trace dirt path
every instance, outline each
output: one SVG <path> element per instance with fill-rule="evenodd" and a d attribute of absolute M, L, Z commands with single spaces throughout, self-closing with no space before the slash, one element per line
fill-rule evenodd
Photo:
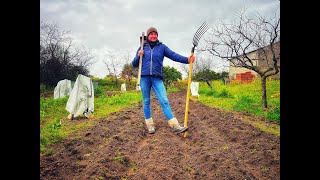
<path fill-rule="evenodd" d="M 153 99 L 152 103 L 153 117 L 155 121 L 157 130 L 155 134 L 149 135 L 145 129 L 141 102 L 132 108 L 112 114 L 110 118 L 97 122 L 95 126 L 73 135 L 61 143 L 52 146 L 54 153 L 50 156 L 40 156 L 40 179 L 119 179 L 123 178 L 140 180 L 145 179 L 259 179 L 280 179 L 280 138 L 262 131 L 240 120 L 237 116 L 230 113 L 226 113 L 190 100 L 189 130 L 186 138 L 173 134 L 167 123 L 157 100 Z M 168 96 L 174 114 L 183 126 L 186 92 L 177 92 Z"/>

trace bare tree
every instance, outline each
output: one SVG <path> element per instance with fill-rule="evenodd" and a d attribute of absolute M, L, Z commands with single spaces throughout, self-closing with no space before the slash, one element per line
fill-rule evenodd
<path fill-rule="evenodd" d="M 118 85 L 118 77 L 122 62 L 122 60 L 116 57 L 115 53 L 110 50 L 107 50 L 106 56 L 106 60 L 105 58 L 104 63 L 107 67 L 108 73 L 114 77 L 116 85 L 117 83 Z"/>
<path fill-rule="evenodd" d="M 89 66 L 94 63 L 93 58 L 90 51 L 83 46 L 80 48 L 76 47 L 70 35 L 70 31 L 64 30 L 55 23 L 48 23 L 41 19 L 40 24 L 40 82 L 49 85 L 55 85 L 59 80 L 64 79 L 75 79 L 79 73 L 80 74 L 88 75 L 89 70 Z"/>
<path fill-rule="evenodd" d="M 97 61 L 93 60 L 94 56 L 92 54 L 91 50 L 86 48 L 83 46 L 80 47 L 75 47 L 73 51 L 72 57 L 70 57 L 70 62 L 71 62 L 76 65 L 82 67 L 88 67 L 95 63 Z"/>
<path fill-rule="evenodd" d="M 193 74 L 194 74 L 205 69 L 213 69 L 214 67 L 212 59 L 211 60 L 210 56 L 205 56 L 201 55 L 203 56 L 198 56 L 197 59 L 194 64 L 193 69 Z"/>
<path fill-rule="evenodd" d="M 130 57 L 130 51 L 128 50 L 126 50 L 124 55 L 123 56 L 124 61 L 124 65 L 123 65 L 121 73 L 121 77 L 129 81 L 127 82 L 130 84 L 133 77 L 137 77 L 138 72 L 138 68 L 134 68 L 131 63 L 132 59 Z"/>
<path fill-rule="evenodd" d="M 186 64 L 180 63 L 180 65 L 179 65 L 183 73 L 187 75 L 188 77 L 189 73 L 189 68 L 190 70 L 189 65 L 190 64 Z M 196 64 L 197 59 L 195 62 Z"/>
<path fill-rule="evenodd" d="M 212 55 L 211 57 L 207 55 L 202 52 L 200 53 L 202 54 L 197 54 L 195 55 L 196 59 L 194 63 L 193 64 L 192 73 L 194 76 L 196 72 L 197 73 L 205 69 L 209 69 L 212 70 L 216 68 L 215 63 L 212 58 Z M 182 64 L 181 62 L 180 66 L 181 70 L 186 74 L 189 75 L 189 69 L 190 71 L 189 64 Z"/>
<path fill-rule="evenodd" d="M 123 64 L 130 64 L 132 60 L 130 57 L 130 51 L 129 50 L 125 50 L 125 52 L 123 56 L 123 57 L 125 63 Z"/>
<path fill-rule="evenodd" d="M 62 56 L 63 55 L 67 55 L 64 53 L 60 54 L 62 50 L 66 52 L 68 51 L 71 46 L 72 42 L 72 40 L 69 36 L 69 31 L 62 30 L 57 24 L 58 23 L 48 23 L 41 19 L 40 24 L 40 46 L 42 47 L 41 51 L 45 49 L 47 54 L 48 54 L 47 58 L 41 60 L 43 60 L 53 58 L 58 58 Z M 64 45 L 65 45 L 64 48 L 60 48 Z"/>
<path fill-rule="evenodd" d="M 220 58 L 229 62 L 231 66 L 247 68 L 255 72 L 261 76 L 262 96 L 263 107 L 267 108 L 266 87 L 266 78 L 270 76 L 278 74 L 280 71 L 280 18 L 276 15 L 272 18 L 268 19 L 258 14 L 255 18 L 249 18 L 244 15 L 244 13 L 241 13 L 238 20 L 231 24 L 221 23 L 223 25 L 212 28 L 211 36 L 205 39 L 206 45 L 199 50 L 210 52 L 213 56 L 221 57 Z M 257 56 L 249 56 L 252 51 L 258 51 Z M 259 61 L 259 67 L 257 64 Z"/>

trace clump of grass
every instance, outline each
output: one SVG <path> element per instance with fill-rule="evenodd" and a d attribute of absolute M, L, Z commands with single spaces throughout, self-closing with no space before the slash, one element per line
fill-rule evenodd
<path fill-rule="evenodd" d="M 185 165 L 184 170 L 190 172 L 192 171 L 192 167 L 188 166 L 186 166 Z"/>
<path fill-rule="evenodd" d="M 157 142 L 157 139 L 156 138 L 152 138 L 151 141 L 151 143 L 153 143 Z"/>
<path fill-rule="evenodd" d="M 138 164 L 136 162 L 132 162 L 131 165 L 131 169 L 132 171 L 136 171 L 138 168 Z"/>
<path fill-rule="evenodd" d="M 223 148 L 223 150 L 228 150 L 230 148 L 226 145 L 224 145 Z"/>
<path fill-rule="evenodd" d="M 58 142 L 63 139 L 64 136 L 62 132 L 61 131 L 62 126 L 60 118 L 55 118 L 55 121 L 42 128 L 40 128 L 40 150 L 41 152 L 45 150 L 45 147 L 49 145 L 50 144 Z"/>
<path fill-rule="evenodd" d="M 105 88 L 102 86 L 97 86 L 97 87 L 94 92 L 94 96 L 97 97 L 98 97 L 102 96 L 105 91 Z"/>
<path fill-rule="evenodd" d="M 233 95 L 226 89 L 221 89 L 223 90 L 216 95 L 216 96 L 220 98 L 233 98 Z"/>
<path fill-rule="evenodd" d="M 272 121 L 278 124 L 280 124 L 280 107 L 276 107 L 273 109 L 269 110 L 266 112 L 266 116 L 267 120 L 271 122 Z"/>
<path fill-rule="evenodd" d="M 112 160 L 122 163 L 124 163 L 125 162 L 123 156 L 123 154 L 119 152 L 113 157 L 112 156 Z"/>
<path fill-rule="evenodd" d="M 174 86 L 169 86 L 167 90 L 168 93 L 179 92 L 180 90 L 178 87 Z"/>
<path fill-rule="evenodd" d="M 111 159 L 118 162 L 124 165 L 129 166 L 130 164 L 130 163 L 129 159 L 123 156 L 123 153 L 119 152 Z"/>
<path fill-rule="evenodd" d="M 44 126 L 50 123 L 53 123 L 55 118 L 60 118 L 66 115 L 67 115 L 67 112 L 65 110 L 65 106 L 67 102 L 68 98 L 68 97 L 53 99 L 53 97 L 47 98 L 40 97 L 40 122 L 41 126 Z"/>
<path fill-rule="evenodd" d="M 215 90 L 209 90 L 211 91 L 206 91 L 205 94 L 207 96 L 215 96 L 217 94 Z"/>
<path fill-rule="evenodd" d="M 237 101 L 236 105 L 233 108 L 234 110 L 239 111 L 250 113 L 250 114 L 261 115 L 263 114 L 262 106 L 258 105 L 256 104 L 258 104 L 254 99 L 247 95 L 243 95 L 245 96 L 240 96 L 240 97 Z"/>
<path fill-rule="evenodd" d="M 95 178 L 95 180 L 102 180 L 106 179 L 102 176 L 97 177 L 99 178 Z"/>

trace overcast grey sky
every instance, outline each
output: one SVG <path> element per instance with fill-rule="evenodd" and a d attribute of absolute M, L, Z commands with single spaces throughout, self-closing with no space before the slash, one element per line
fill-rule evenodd
<path fill-rule="evenodd" d="M 232 21 L 235 17 L 235 15 L 246 8 L 246 14 L 260 14 L 273 16 L 276 11 L 280 11 L 280 0 L 169 0 L 163 0 L 159 1 L 149 0 L 40 0 L 40 18 L 50 23 L 55 22 L 65 30 L 70 30 L 75 43 L 85 46 L 93 52 L 94 58 L 97 62 L 90 67 L 90 74 L 102 78 L 107 74 L 106 65 L 102 62 L 105 58 L 107 49 L 120 54 L 129 51 L 130 59 L 133 59 L 139 46 L 139 38 L 142 32 L 146 32 L 149 27 L 153 26 L 157 28 L 159 34 L 158 38 L 172 50 L 184 56 L 189 56 L 192 45 L 192 41 L 194 34 L 201 24 L 205 21 L 211 26 L 215 26 L 220 20 L 224 22 Z M 170 65 L 180 70 L 180 64 L 169 59 L 165 58 L 164 65 Z"/>

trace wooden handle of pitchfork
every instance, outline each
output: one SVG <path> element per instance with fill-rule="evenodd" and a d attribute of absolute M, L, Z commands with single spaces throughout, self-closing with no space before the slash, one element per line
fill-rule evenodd
<path fill-rule="evenodd" d="M 140 55 L 139 64 L 138 77 L 137 81 L 136 90 L 141 90 L 140 85 L 141 74 L 142 64 L 142 59 L 143 55 Z M 141 41 L 141 46 L 140 50 L 143 50 L 144 42 L 144 32 L 142 32 Z"/>
<path fill-rule="evenodd" d="M 192 69 L 193 63 L 192 60 L 189 64 L 189 69 L 188 84 L 187 93 L 186 102 L 185 117 L 184 123 L 184 127 L 187 127 L 188 119 L 189 102 L 190 92 L 190 86 L 192 78 Z M 191 51 L 191 56 L 195 55 L 194 54 L 194 52 L 195 46 L 194 46 Z M 183 135 L 185 139 L 187 135 L 187 132 L 186 133 L 185 131 Z"/>

